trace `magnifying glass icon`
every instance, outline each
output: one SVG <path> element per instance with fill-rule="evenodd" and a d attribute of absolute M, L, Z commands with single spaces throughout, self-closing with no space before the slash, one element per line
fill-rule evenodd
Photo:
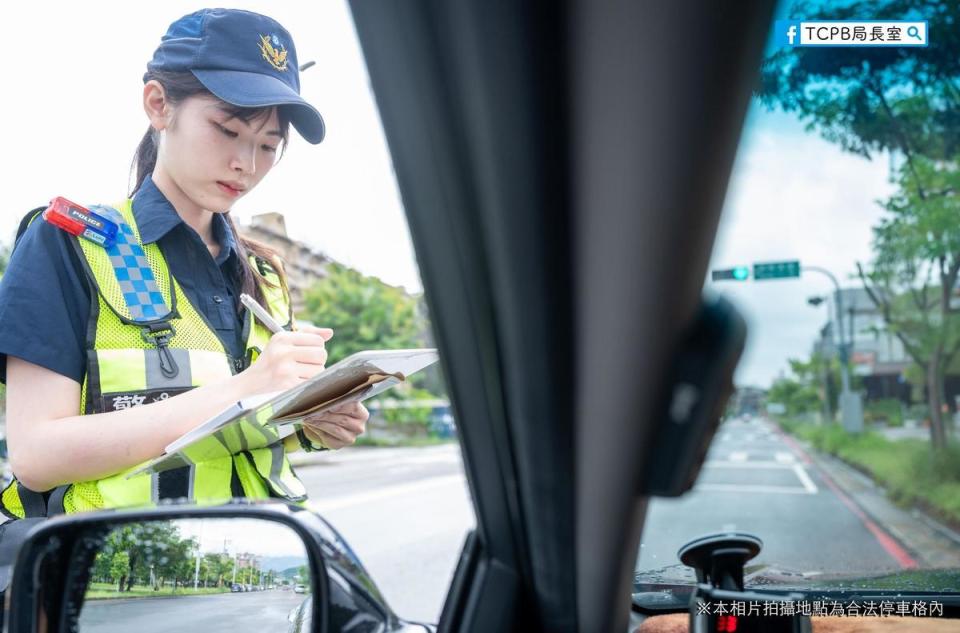
<path fill-rule="evenodd" d="M 918 40 L 918 41 L 922 41 L 922 38 L 920 37 L 919 30 L 917 26 L 910 26 L 907 30 L 907 35 Z"/>

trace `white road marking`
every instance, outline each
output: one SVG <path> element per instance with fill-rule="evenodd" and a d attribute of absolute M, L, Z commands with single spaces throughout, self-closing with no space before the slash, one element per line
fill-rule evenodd
<path fill-rule="evenodd" d="M 707 483 L 696 485 L 694 490 L 708 492 L 731 492 L 785 494 L 818 494 L 818 489 L 806 471 L 802 464 L 779 461 L 762 461 L 746 462 L 719 460 L 709 460 L 704 463 L 704 468 L 733 469 L 754 469 L 791 470 L 795 475 L 803 487 L 755 484 L 733 484 Z"/>
<path fill-rule="evenodd" d="M 704 463 L 704 467 L 722 468 L 747 469 L 780 469 L 778 470 L 792 469 L 793 465 L 772 461 L 754 461 L 740 462 L 724 460 L 708 460 Z"/>
<path fill-rule="evenodd" d="M 730 454 L 729 459 L 730 462 L 748 462 L 748 452 L 744 451 L 735 451 Z"/>
<path fill-rule="evenodd" d="M 795 457 L 792 453 L 783 451 L 777 451 L 775 454 L 775 461 L 782 463 L 795 463 Z"/>
<path fill-rule="evenodd" d="M 806 495 L 811 493 L 804 488 L 785 486 L 761 485 L 721 484 L 700 484 L 693 489 L 699 492 L 743 493 L 793 494 L 801 494 Z"/>
<path fill-rule="evenodd" d="M 797 476 L 809 494 L 815 494 L 818 492 L 818 488 L 813 482 L 801 464 L 794 464 L 793 469 Z"/>
<path fill-rule="evenodd" d="M 408 494 L 445 486 L 456 483 L 465 486 L 465 477 L 459 474 L 434 477 L 418 481 L 380 488 L 371 491 L 349 495 L 312 499 L 307 504 L 314 510 L 321 512 L 374 502 L 394 496 Z"/>

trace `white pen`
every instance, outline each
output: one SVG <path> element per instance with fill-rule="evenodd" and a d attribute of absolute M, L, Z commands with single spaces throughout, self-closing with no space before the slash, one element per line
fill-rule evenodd
<path fill-rule="evenodd" d="M 274 320 L 263 306 L 262 306 L 253 298 L 245 293 L 241 293 L 240 300 L 253 314 L 264 325 L 273 333 L 277 333 L 283 331 L 283 327 Z"/>

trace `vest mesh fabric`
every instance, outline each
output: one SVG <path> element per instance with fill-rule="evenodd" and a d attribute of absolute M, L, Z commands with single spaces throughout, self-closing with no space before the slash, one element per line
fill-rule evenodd
<path fill-rule="evenodd" d="M 96 334 L 95 348 L 100 349 L 150 349 L 154 345 L 145 341 L 138 330 L 123 323 L 114 310 L 126 318 L 130 316 L 119 285 L 115 280 L 114 269 L 105 251 L 98 245 L 90 243 L 86 240 L 79 240 L 95 278 L 111 282 L 101 284 L 98 300 L 101 312 Z M 180 328 L 168 343 L 171 348 L 206 350 L 225 353 L 223 346 L 215 334 L 191 305 L 179 285 L 174 281 L 174 291 L 176 295 L 176 306 L 181 318 L 172 320 L 174 327 L 182 318 L 200 327 Z M 156 277 L 156 283 L 168 305 L 172 306 L 169 270 L 157 244 L 143 245 L 146 257 Z M 128 200 L 125 204 L 117 205 L 117 209 L 132 228 L 139 239 L 139 232 L 133 220 L 131 204 Z"/>
<path fill-rule="evenodd" d="M 3 506 L 13 513 L 15 513 L 15 509 L 22 508 L 22 503 L 19 498 L 19 494 L 16 488 L 15 482 L 10 482 L 12 483 L 5 488 L 0 496 L 0 502 L 2 502 Z"/>
<path fill-rule="evenodd" d="M 64 497 L 64 508 L 68 513 L 93 510 L 104 507 L 104 502 L 96 486 L 90 485 L 81 486 L 75 485 L 69 488 Z"/>

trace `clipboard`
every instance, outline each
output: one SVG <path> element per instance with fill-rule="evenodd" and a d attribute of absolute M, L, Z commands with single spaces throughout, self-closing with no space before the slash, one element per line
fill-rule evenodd
<path fill-rule="evenodd" d="M 238 401 L 169 444 L 161 455 L 137 467 L 127 474 L 126 478 L 147 473 L 155 473 L 276 444 L 295 432 L 303 419 L 353 401 L 362 401 L 379 394 L 405 381 L 407 377 L 435 363 L 439 359 L 436 348 L 394 350 L 369 350 L 356 353 L 327 368 L 315 377 L 287 391 L 262 394 Z"/>

